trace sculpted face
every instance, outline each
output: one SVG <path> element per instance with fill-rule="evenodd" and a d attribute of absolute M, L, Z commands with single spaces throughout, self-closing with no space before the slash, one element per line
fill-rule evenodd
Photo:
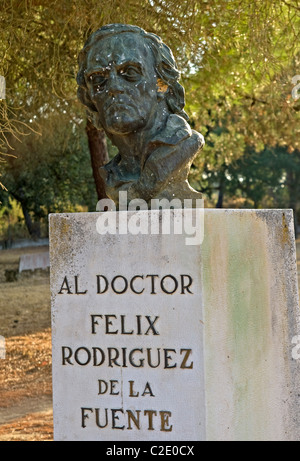
<path fill-rule="evenodd" d="M 151 123 L 156 113 L 158 104 L 157 81 L 154 64 L 154 57 L 145 39 L 133 33 L 128 32 L 104 38 L 98 41 L 89 52 L 87 61 L 86 80 L 91 99 L 99 114 L 100 121 L 105 131 L 114 135 L 125 135 L 136 131 Z"/>

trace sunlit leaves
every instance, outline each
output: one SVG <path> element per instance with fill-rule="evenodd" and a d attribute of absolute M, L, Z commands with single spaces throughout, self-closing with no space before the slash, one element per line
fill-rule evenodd
<path fill-rule="evenodd" d="M 298 1 L 288 0 L 155 0 L 2 0 L 0 12 L 0 74 L 7 78 L 7 103 L 14 108 L 12 113 L 1 114 L 0 143 L 9 147 L 8 133 L 19 136 L 23 127 L 16 125 L 16 120 L 31 126 L 30 119 L 43 125 L 43 120 L 55 111 L 70 118 L 75 117 L 78 123 L 85 115 L 83 109 L 78 109 L 76 90 L 77 56 L 89 34 L 103 25 L 117 22 L 135 24 L 159 35 L 172 50 L 178 63 L 186 93 L 186 110 L 190 117 L 192 125 L 206 137 L 206 145 L 200 158 L 196 160 L 192 176 L 200 185 L 202 169 L 214 171 L 229 165 L 244 155 L 245 146 L 250 145 L 258 151 L 266 145 L 281 145 L 292 151 L 299 148 L 299 122 L 300 104 L 291 97 L 293 76 L 300 73 L 299 41 L 300 21 Z"/>

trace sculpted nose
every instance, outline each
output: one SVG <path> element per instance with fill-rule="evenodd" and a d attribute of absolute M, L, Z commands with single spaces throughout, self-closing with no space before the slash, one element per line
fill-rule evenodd
<path fill-rule="evenodd" d="M 123 93 L 124 89 L 123 91 L 122 79 L 116 74 L 118 73 L 111 73 L 110 76 L 107 87 L 108 91 L 109 94 L 113 96 L 114 95 L 118 94 Z"/>

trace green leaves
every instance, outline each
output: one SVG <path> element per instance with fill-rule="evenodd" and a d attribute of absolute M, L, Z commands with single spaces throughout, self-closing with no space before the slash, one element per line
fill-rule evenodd
<path fill-rule="evenodd" d="M 21 158 L 10 162 L 31 170 L 35 162 L 25 160 L 25 147 L 12 152 L 9 146 L 16 136 L 26 143 L 29 138 L 43 153 L 44 162 L 40 175 L 43 179 L 39 188 L 48 189 L 53 204 L 54 195 L 51 175 L 68 177 L 69 173 L 81 175 L 75 167 L 81 146 L 75 149 L 71 131 L 67 137 L 60 135 L 52 138 L 51 145 L 54 152 L 69 152 L 58 163 L 60 172 L 52 160 L 52 153 L 46 149 L 49 141 L 44 129 L 54 116 L 68 127 L 69 120 L 79 121 L 86 116 L 78 107 L 76 92 L 77 56 L 87 37 L 102 25 L 118 22 L 137 25 L 160 36 L 172 50 L 178 63 L 186 93 L 186 111 L 190 117 L 192 126 L 205 136 L 206 144 L 191 173 L 192 180 L 197 187 L 204 189 L 210 176 L 214 186 L 219 187 L 217 177 L 224 167 L 228 168 L 244 156 L 246 146 L 250 146 L 257 152 L 263 151 L 266 146 L 281 146 L 293 155 L 299 148 L 299 102 L 292 98 L 293 76 L 299 74 L 300 55 L 299 40 L 300 20 L 298 3 L 293 0 L 181 0 L 73 0 L 2 0 L 0 14 L 0 74 L 7 78 L 7 100 L 0 102 L 0 146 Z M 61 187 L 70 194 L 76 186 L 71 178 Z M 41 137 L 23 136 L 28 130 L 25 125 L 41 132 Z M 86 138 L 84 132 L 79 130 L 75 135 L 76 143 Z M 4 168 L 0 162 L 0 172 Z M 42 195 L 47 204 L 48 198 Z M 52 165 L 49 170 L 47 162 Z"/>

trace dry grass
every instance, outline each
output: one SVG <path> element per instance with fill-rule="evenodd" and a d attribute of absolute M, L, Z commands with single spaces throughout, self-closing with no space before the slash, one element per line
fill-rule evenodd
<path fill-rule="evenodd" d="M 4 283 L 4 269 L 17 269 L 20 253 L 44 251 L 44 247 L 20 250 L 9 250 L 0 252 L 0 334 L 6 338 L 6 360 L 0 360 L 0 441 L 53 441 L 51 361 L 50 301 L 49 276 L 41 273 L 12 283 Z M 300 240 L 297 240 L 297 258 L 298 280 L 300 288 Z"/>
<path fill-rule="evenodd" d="M 18 250 L 0 251 L 0 335 L 5 336 L 6 346 L 6 360 L 0 360 L 0 441 L 6 441 L 10 440 L 31 441 L 53 440 L 52 403 L 51 355 L 50 300 L 49 274 L 41 273 L 27 277 L 23 277 L 15 283 L 5 283 L 4 270 L 9 269 L 17 269 L 20 254 L 45 251 L 42 247 Z"/>
<path fill-rule="evenodd" d="M 52 410 L 47 410 L 42 412 L 36 412 L 32 414 L 28 414 L 25 416 L 15 420 L 8 424 L 4 424 L 0 426 L 0 441 L 53 441 L 53 433 Z"/>
<path fill-rule="evenodd" d="M 28 335 L 6 338 L 6 360 L 1 361 L 1 367 L 0 386 L 1 390 L 0 399 L 0 409 L 10 408 L 12 404 L 15 404 L 25 397 L 31 397 L 45 395 L 51 396 L 51 334 L 50 329 L 43 332 L 35 333 Z"/>

